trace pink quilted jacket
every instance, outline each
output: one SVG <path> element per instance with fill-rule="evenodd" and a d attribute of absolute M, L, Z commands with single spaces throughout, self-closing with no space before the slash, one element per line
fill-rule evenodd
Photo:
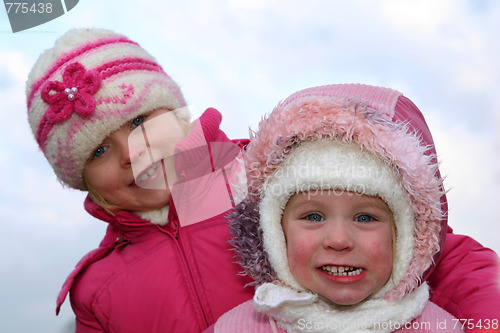
<path fill-rule="evenodd" d="M 175 207 L 171 204 L 168 217 L 169 224 L 162 226 L 150 223 L 127 211 L 119 211 L 113 217 L 87 197 L 84 208 L 93 216 L 109 224 L 106 234 L 98 249 L 87 254 L 78 264 L 65 283 L 58 299 L 57 312 L 70 290 L 71 304 L 76 315 L 76 332 L 118 332 L 123 333 L 152 332 L 199 332 L 215 322 L 218 317 L 236 305 L 251 298 L 254 290 L 243 286 L 250 281 L 238 275 L 240 268 L 234 263 L 233 254 L 227 241 L 230 236 L 223 213 L 200 222 L 181 227 Z M 213 109 L 204 113 L 200 119 L 207 142 L 231 142 L 219 128 L 221 115 Z M 238 151 L 248 140 L 233 142 Z"/>

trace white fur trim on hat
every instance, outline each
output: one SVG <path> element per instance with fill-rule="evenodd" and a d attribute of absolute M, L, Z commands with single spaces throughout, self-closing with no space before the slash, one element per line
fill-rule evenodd
<path fill-rule="evenodd" d="M 322 140 L 303 143 L 293 150 L 277 170 L 269 176 L 263 187 L 262 196 L 259 206 L 260 218 L 260 226 L 263 232 L 263 247 L 267 254 L 270 263 L 277 275 L 278 279 L 299 290 L 305 289 L 296 281 L 291 272 L 288 263 L 285 239 L 281 224 L 282 215 L 285 207 L 291 196 L 296 193 L 312 190 L 341 190 L 355 192 L 371 196 L 378 196 L 387 204 L 393 215 L 396 228 L 396 252 L 393 256 L 393 265 L 392 276 L 384 287 L 372 296 L 381 298 L 388 291 L 396 286 L 402 279 L 412 258 L 414 241 L 413 233 L 414 227 L 413 215 L 408 196 L 390 167 L 378 157 L 362 149 L 358 145 L 329 140 Z"/>

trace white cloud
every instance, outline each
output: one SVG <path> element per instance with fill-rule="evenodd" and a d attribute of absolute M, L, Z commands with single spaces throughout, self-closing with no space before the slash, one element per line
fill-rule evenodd
<path fill-rule="evenodd" d="M 19 82 L 24 83 L 27 77 L 29 71 L 30 65 L 23 52 L 19 51 L 5 50 L 0 50 L 0 70 L 4 75 L 8 75 L 13 81 L 19 83 Z"/>
<path fill-rule="evenodd" d="M 469 90 L 476 92 L 482 92 L 488 85 L 492 83 L 490 75 L 482 69 L 475 68 L 470 65 L 472 64 L 463 64 L 456 67 L 455 76 L 454 82 L 459 88 Z"/>
<path fill-rule="evenodd" d="M 382 17 L 396 29 L 403 33 L 411 35 L 411 37 L 415 37 L 424 39 L 434 35 L 442 28 L 445 23 L 454 13 L 456 7 L 464 6 L 456 1 L 446 0 L 439 1 L 427 0 L 414 1 L 402 0 L 385 0 L 381 5 L 380 10 Z"/>

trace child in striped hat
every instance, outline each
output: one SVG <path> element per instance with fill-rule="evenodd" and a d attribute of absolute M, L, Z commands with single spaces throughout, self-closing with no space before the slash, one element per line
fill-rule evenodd
<path fill-rule="evenodd" d="M 172 331 L 199 332 L 214 322 L 221 314 L 250 297 L 250 291 L 243 288 L 247 280 L 239 276 L 226 240 L 230 236 L 222 214 L 229 209 L 232 196 L 223 176 L 214 177 L 214 170 L 223 169 L 237 156 L 247 140 L 230 140 L 219 128 L 221 114 L 210 108 L 192 124 L 185 100 L 178 86 L 139 44 L 122 35 L 103 29 L 76 29 L 68 32 L 39 57 L 29 76 L 26 91 L 29 123 L 38 144 L 61 183 L 71 188 L 89 192 L 84 205 L 89 214 L 109 224 L 105 237 L 99 247 L 83 258 L 68 278 L 58 298 L 57 313 L 69 290 L 78 332 L 141 332 Z M 227 294 L 222 299 L 217 291 L 222 285 Z"/>

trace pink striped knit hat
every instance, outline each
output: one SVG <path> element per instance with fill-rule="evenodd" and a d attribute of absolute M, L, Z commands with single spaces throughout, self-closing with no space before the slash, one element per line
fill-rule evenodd
<path fill-rule="evenodd" d="M 183 96 L 178 86 L 164 71 L 154 58 L 136 43 L 126 37 L 107 30 L 95 29 L 76 29 L 69 31 L 56 41 L 54 47 L 43 52 L 30 72 L 26 87 L 28 118 L 33 133 L 40 148 L 53 168 L 58 178 L 63 184 L 76 189 L 87 190 L 82 175 L 86 161 L 107 136 L 132 119 L 159 108 L 173 109 L 178 118 L 189 121 L 190 116 Z"/>

